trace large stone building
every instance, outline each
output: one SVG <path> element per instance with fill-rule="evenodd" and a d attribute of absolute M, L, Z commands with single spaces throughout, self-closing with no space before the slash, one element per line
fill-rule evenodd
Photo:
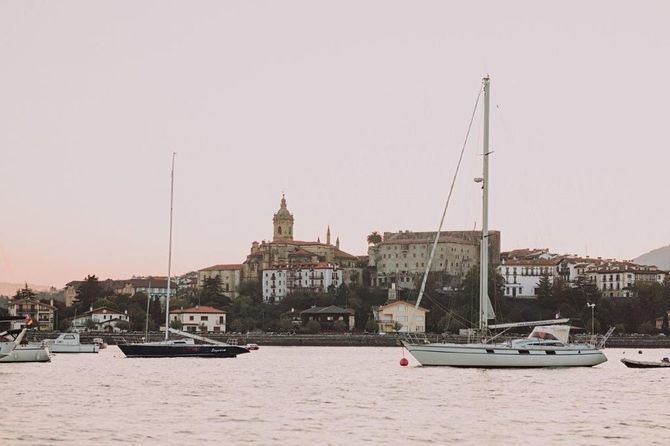
<path fill-rule="evenodd" d="M 273 218 L 273 237 L 272 241 L 253 242 L 250 253 L 243 265 L 242 273 L 244 280 L 260 280 L 263 271 L 281 265 L 313 264 L 324 263 L 335 265 L 344 271 L 345 283 L 360 279 L 360 271 L 357 267 L 358 258 L 341 250 L 339 246 L 339 236 L 333 245 L 331 241 L 330 228 L 327 229 L 325 244 L 320 241 L 304 241 L 294 240 L 294 217 L 288 210 L 285 196 L 282 196 L 279 209 Z"/>
<path fill-rule="evenodd" d="M 369 258 L 369 266 L 376 270 L 371 277 L 371 286 L 388 287 L 395 283 L 398 288 L 405 289 L 415 289 L 419 285 L 429 259 L 436 232 L 419 232 L 401 231 L 396 233 L 385 232 L 381 242 L 371 245 L 368 250 Z M 479 241 L 482 233 L 478 231 L 446 231 L 440 234 L 435 255 L 429 271 L 444 273 L 448 285 L 455 286 L 459 285 L 471 267 L 478 265 L 479 259 Z M 491 231 L 489 238 L 489 258 L 492 265 L 500 263 L 500 231 Z"/>
<path fill-rule="evenodd" d="M 218 264 L 199 270 L 198 269 L 197 283 L 197 287 L 200 288 L 204 285 L 205 280 L 212 278 L 219 277 L 222 292 L 227 296 L 231 298 L 235 298 L 239 296 L 239 287 L 241 280 L 243 265 L 241 264 Z"/>

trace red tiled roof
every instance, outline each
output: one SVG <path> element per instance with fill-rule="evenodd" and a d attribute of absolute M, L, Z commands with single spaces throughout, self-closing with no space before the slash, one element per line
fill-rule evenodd
<path fill-rule="evenodd" d="M 356 256 L 352 255 L 338 249 L 337 249 L 334 254 L 334 257 L 337 258 L 357 259 L 358 259 Z"/>
<path fill-rule="evenodd" d="M 86 312 L 81 314 L 79 317 L 90 314 L 100 313 L 111 314 L 124 314 L 123 312 L 109 307 L 101 307 L 94 309 L 91 311 Z"/>
<path fill-rule="evenodd" d="M 242 268 L 242 264 L 219 264 L 201 269 L 198 271 L 211 271 L 232 270 L 241 270 Z"/>
<path fill-rule="evenodd" d="M 507 260 L 500 266 L 555 266 L 561 263 L 564 259 L 564 257 L 558 257 L 551 259 L 513 259 Z"/>
<path fill-rule="evenodd" d="M 302 269 L 337 269 L 338 267 L 334 265 L 324 262 L 320 262 L 318 263 L 304 263 L 300 264 L 280 265 L 275 265 L 274 267 L 265 269 L 262 271 L 270 270 L 284 269 L 283 270 L 289 269 L 293 270 Z"/>
<path fill-rule="evenodd" d="M 169 310 L 171 314 L 197 313 L 207 313 L 212 314 L 210 313 L 221 314 L 226 314 L 226 312 L 211 306 L 198 306 L 184 309 Z"/>
<path fill-rule="evenodd" d="M 382 310 L 388 307 L 398 305 L 405 305 L 415 307 L 415 302 L 402 300 L 396 300 L 394 301 L 388 301 L 384 304 L 379 307 L 381 311 Z M 417 311 L 421 311 L 428 312 L 431 311 L 427 309 L 419 306 Z"/>
<path fill-rule="evenodd" d="M 42 302 L 36 299 L 21 299 L 17 300 L 10 300 L 8 301 L 9 305 L 16 304 L 26 304 L 41 305 L 54 309 L 55 307 L 47 303 Z"/>

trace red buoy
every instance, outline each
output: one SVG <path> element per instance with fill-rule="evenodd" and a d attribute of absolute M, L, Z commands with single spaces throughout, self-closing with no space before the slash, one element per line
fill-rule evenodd
<path fill-rule="evenodd" d="M 409 363 L 409 361 L 405 358 L 403 357 L 400 361 L 400 365 L 404 367 L 408 365 Z"/>

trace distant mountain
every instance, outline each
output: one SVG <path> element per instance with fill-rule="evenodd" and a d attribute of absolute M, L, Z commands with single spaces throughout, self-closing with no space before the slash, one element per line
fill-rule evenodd
<path fill-rule="evenodd" d="M 20 283 L 18 284 L 14 283 L 10 283 L 0 282 L 0 295 L 10 296 L 14 296 L 17 290 L 21 289 L 25 287 L 25 283 Z M 37 292 L 47 292 L 53 289 L 49 286 L 31 284 L 29 282 L 28 287 Z"/>
<path fill-rule="evenodd" d="M 660 270 L 670 270 L 670 245 L 664 247 L 653 250 L 638 257 L 633 262 L 645 265 L 653 265 L 657 266 Z"/>

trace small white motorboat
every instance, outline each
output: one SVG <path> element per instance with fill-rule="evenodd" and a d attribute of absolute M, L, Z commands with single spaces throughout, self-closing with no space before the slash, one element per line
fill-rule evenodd
<path fill-rule="evenodd" d="M 99 344 L 84 344 L 80 343 L 80 337 L 79 333 L 61 333 L 56 340 L 47 340 L 43 341 L 43 345 L 53 353 L 98 353 L 100 348 Z"/>

